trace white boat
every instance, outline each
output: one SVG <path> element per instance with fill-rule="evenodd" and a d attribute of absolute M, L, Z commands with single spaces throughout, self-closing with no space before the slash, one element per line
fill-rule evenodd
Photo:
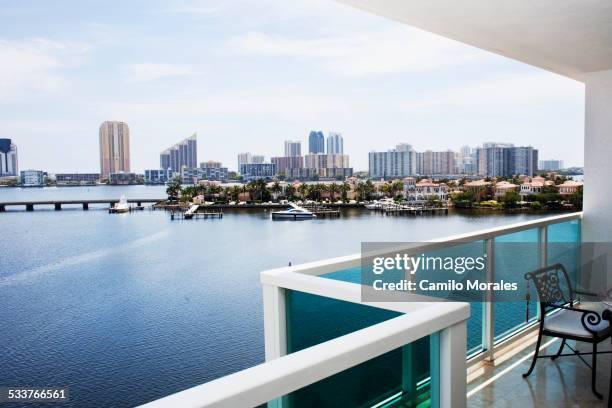
<path fill-rule="evenodd" d="M 376 200 L 365 205 L 366 208 L 370 210 L 382 209 L 389 205 L 393 205 L 395 204 L 393 200 L 389 198 L 385 198 L 380 200 Z"/>
<path fill-rule="evenodd" d="M 277 211 L 272 212 L 272 219 L 302 220 L 316 218 L 316 215 L 310 211 L 304 208 L 300 207 L 296 205 L 292 205 L 292 208 L 287 210 Z"/>
<path fill-rule="evenodd" d="M 115 203 L 114 207 L 113 208 L 113 212 L 118 213 L 122 213 L 129 212 L 129 205 L 125 196 L 126 195 L 122 195 L 119 201 L 120 202 Z"/>

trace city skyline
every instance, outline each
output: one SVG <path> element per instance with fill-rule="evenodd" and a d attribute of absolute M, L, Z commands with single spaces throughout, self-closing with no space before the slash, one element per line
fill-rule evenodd
<path fill-rule="evenodd" d="M 96 125 L 109 118 L 130 123 L 132 151 L 131 166 L 134 171 L 157 167 L 159 151 L 197 130 L 200 135 L 199 158 L 234 163 L 237 150 L 266 153 L 267 157 L 280 156 L 283 140 L 301 140 L 305 152 L 309 133 L 313 129 L 337 130 L 351 141 L 345 152 L 352 157 L 355 170 L 366 170 L 368 152 L 404 140 L 418 149 L 454 149 L 492 139 L 524 145 L 538 137 L 542 156 L 562 159 L 567 166 L 582 165 L 583 147 L 578 136 L 584 134 L 584 87 L 577 82 L 329 1 L 296 2 L 290 5 L 277 1 L 221 3 L 217 8 L 201 1 L 131 2 L 123 6 L 120 13 L 101 4 L 77 3 L 65 8 L 28 0 L 4 6 L 5 21 L 0 39 L 0 56 L 6 63 L 0 74 L 0 137 L 13 139 L 20 149 L 20 168 L 43 168 L 53 172 L 98 171 Z M 76 146 L 58 150 L 57 146 Z"/>

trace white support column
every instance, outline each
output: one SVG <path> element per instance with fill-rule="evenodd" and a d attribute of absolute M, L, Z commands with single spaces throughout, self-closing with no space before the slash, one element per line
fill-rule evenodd
<path fill-rule="evenodd" d="M 440 408 L 465 408 L 467 404 L 467 399 L 466 395 L 467 389 L 466 363 L 467 341 L 467 336 L 466 321 L 463 321 L 440 331 L 440 401 Z"/>
<path fill-rule="evenodd" d="M 607 193 L 610 187 L 610 177 L 612 170 L 612 70 L 589 73 L 585 75 L 584 80 L 586 85 L 585 116 L 584 176 L 584 197 L 583 238 L 584 242 L 612 242 L 612 201 Z"/>
<path fill-rule="evenodd" d="M 582 243 L 612 243 L 612 202 L 608 194 L 612 172 L 612 70 L 588 73 L 583 77 L 586 85 L 585 114 L 584 179 L 584 206 L 582 226 Z M 588 291 L 596 291 L 603 286 L 608 288 L 612 273 L 606 265 L 612 265 L 612 254 L 608 253 L 608 245 L 599 245 L 597 249 L 592 245 L 586 245 L 581 249 L 582 266 L 579 277 L 579 286 Z M 595 263 L 591 263 L 594 259 L 598 259 Z"/>
<path fill-rule="evenodd" d="M 263 296 L 264 318 L 265 356 L 266 362 L 279 358 L 287 354 L 286 319 L 285 290 L 276 286 L 262 284 Z M 282 408 L 285 404 L 282 397 L 268 402 L 268 408 Z"/>
<path fill-rule="evenodd" d="M 482 340 L 483 349 L 485 349 L 484 360 L 491 362 L 494 360 L 494 325 L 495 319 L 494 314 L 493 291 L 487 291 L 485 297 L 483 305 Z M 486 282 L 493 282 L 495 278 L 495 253 L 494 249 L 495 243 L 494 238 L 485 240 L 485 252 L 487 256 L 486 267 Z"/>
<path fill-rule="evenodd" d="M 264 327 L 265 345 L 265 358 L 267 362 L 287 354 L 286 321 L 285 294 L 284 289 L 274 286 L 263 284 Z"/>

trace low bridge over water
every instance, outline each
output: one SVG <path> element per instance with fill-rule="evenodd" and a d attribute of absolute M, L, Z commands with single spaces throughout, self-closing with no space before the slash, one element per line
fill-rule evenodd
<path fill-rule="evenodd" d="M 49 206 L 54 206 L 55 210 L 61 210 L 63 205 L 81 205 L 84 210 L 89 210 L 89 205 L 96 204 L 106 204 L 111 206 L 118 202 L 118 199 L 80 199 L 75 200 L 52 200 L 30 201 L 20 201 L 0 202 L 0 212 L 5 212 L 7 207 L 25 207 L 26 211 L 33 211 L 35 206 L 40 206 L 44 205 Z M 127 199 L 128 203 L 135 203 L 138 207 L 146 203 L 157 203 L 165 200 L 165 198 L 138 198 L 134 199 Z"/>

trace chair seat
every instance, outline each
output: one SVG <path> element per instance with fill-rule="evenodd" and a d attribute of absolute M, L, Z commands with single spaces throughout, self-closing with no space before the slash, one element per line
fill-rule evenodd
<path fill-rule="evenodd" d="M 611 335 L 610 324 L 607 320 L 601 320 L 599 324 L 588 327 L 596 333 L 591 333 L 585 329 L 582 323 L 582 319 L 583 313 L 576 311 L 563 309 L 545 318 L 544 327 L 544 331 L 555 333 L 561 336 L 565 335 L 587 339 L 591 339 L 595 338 L 602 339 Z M 586 304 L 582 304 L 581 308 L 595 311 L 601 314 L 600 311 L 601 307 L 591 303 Z"/>

